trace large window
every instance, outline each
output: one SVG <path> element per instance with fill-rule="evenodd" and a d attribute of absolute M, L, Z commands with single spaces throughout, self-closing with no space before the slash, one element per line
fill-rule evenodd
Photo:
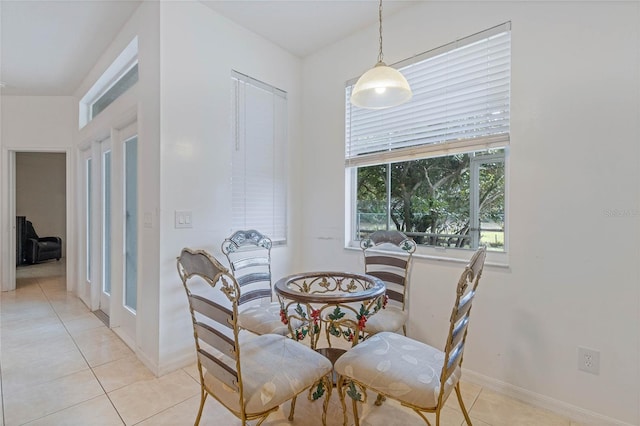
<path fill-rule="evenodd" d="M 399 68 L 412 86 L 413 99 L 404 105 L 384 110 L 361 109 L 350 104 L 349 97 L 355 81 L 348 83 L 346 89 L 346 168 L 352 202 L 350 232 L 353 241 L 379 229 L 397 229 L 412 237 L 419 245 L 443 248 L 475 248 L 485 244 L 490 250 L 505 251 L 506 236 L 505 197 L 505 159 L 509 144 L 510 100 L 510 24 L 507 23 L 423 54 L 399 64 Z"/>
<path fill-rule="evenodd" d="M 234 111 L 233 119 L 232 190 L 232 230 L 249 229 L 256 229 L 268 236 L 276 243 L 285 243 L 287 236 L 286 205 L 287 193 L 286 179 L 287 113 L 287 99 L 286 92 L 239 73 L 233 71 L 232 80 Z"/>

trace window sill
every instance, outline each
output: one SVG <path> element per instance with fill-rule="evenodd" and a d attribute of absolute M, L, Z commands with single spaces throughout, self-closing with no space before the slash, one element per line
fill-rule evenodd
<path fill-rule="evenodd" d="M 413 258 L 423 259 L 433 261 L 466 265 L 469 261 L 473 253 L 473 250 L 464 249 L 442 248 L 424 247 L 422 251 L 420 248 L 413 254 Z M 507 252 L 501 252 L 487 251 L 487 257 L 485 261 L 485 266 L 509 269 L 509 260 Z M 349 245 L 345 247 L 346 250 L 361 251 L 359 246 Z M 375 250 L 383 252 L 386 250 Z"/>

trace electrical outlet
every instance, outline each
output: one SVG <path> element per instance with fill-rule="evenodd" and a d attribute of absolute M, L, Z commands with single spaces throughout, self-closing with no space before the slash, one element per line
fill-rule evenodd
<path fill-rule="evenodd" d="M 578 369 L 582 371 L 588 372 L 595 375 L 598 375 L 600 370 L 600 353 L 599 351 L 586 348 L 582 347 L 578 347 Z"/>

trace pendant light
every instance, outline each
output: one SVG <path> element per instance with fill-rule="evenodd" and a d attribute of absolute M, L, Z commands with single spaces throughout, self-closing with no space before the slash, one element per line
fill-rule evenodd
<path fill-rule="evenodd" d="M 366 72 L 359 78 L 354 87 L 350 99 L 352 104 L 362 108 L 373 109 L 383 109 L 399 105 L 411 99 L 412 93 L 409 85 L 405 77 L 396 69 L 388 66 L 383 62 L 382 37 L 382 0 L 379 1 L 379 52 L 377 64 L 371 69 Z"/>

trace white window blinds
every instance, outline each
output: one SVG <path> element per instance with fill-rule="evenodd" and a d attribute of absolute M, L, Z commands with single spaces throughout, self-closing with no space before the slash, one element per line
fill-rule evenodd
<path fill-rule="evenodd" d="M 287 134 L 287 97 L 285 92 L 237 72 L 232 72 L 233 103 L 232 138 L 232 230 L 249 229 L 256 229 L 268 236 L 275 242 L 286 242 L 286 156 Z"/>
<path fill-rule="evenodd" d="M 382 110 L 361 109 L 350 104 L 349 99 L 355 81 L 348 82 L 346 90 L 346 166 L 368 165 L 388 161 L 402 161 L 440 151 L 452 152 L 501 146 L 509 144 L 510 96 L 510 22 L 422 54 L 397 65 L 409 82 L 413 92 L 413 100 L 400 106 Z"/>

